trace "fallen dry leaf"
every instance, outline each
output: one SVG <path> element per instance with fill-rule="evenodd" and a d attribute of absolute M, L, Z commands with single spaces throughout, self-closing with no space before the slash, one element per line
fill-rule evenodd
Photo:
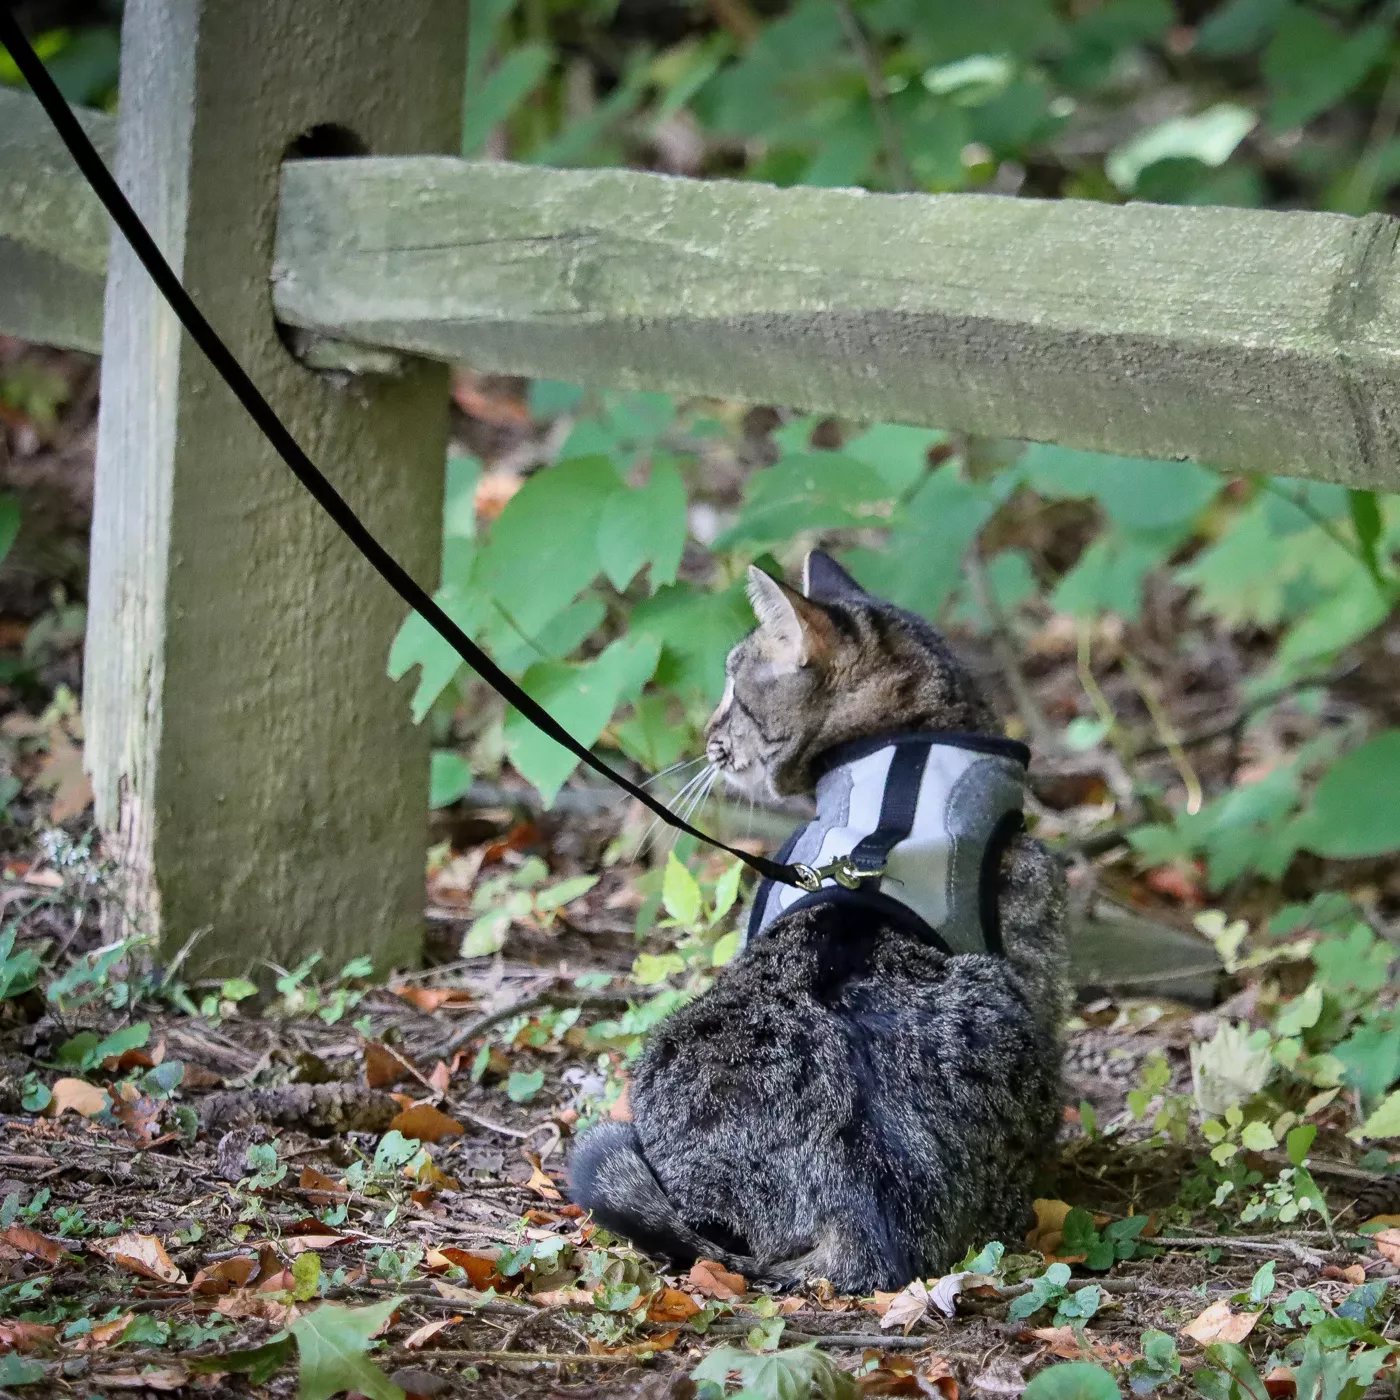
<path fill-rule="evenodd" d="M 1275 1366 L 1263 1377 L 1265 1388 L 1272 1400 L 1291 1400 L 1297 1394 L 1297 1383 L 1292 1369 L 1285 1366 Z"/>
<path fill-rule="evenodd" d="M 872 1348 L 865 1351 L 862 1362 L 868 1368 L 858 1380 L 861 1395 L 892 1396 L 939 1396 L 943 1400 L 958 1400 L 959 1386 L 951 1368 L 945 1359 L 937 1355 L 914 1357 L 903 1353 L 888 1354 Z"/>
<path fill-rule="evenodd" d="M 1400 1229 L 1394 1228 L 1382 1229 L 1371 1237 L 1372 1242 L 1383 1257 L 1392 1264 L 1400 1264 Z"/>
<path fill-rule="evenodd" d="M 0 1322 L 0 1350 L 26 1352 L 38 1346 L 47 1345 L 53 1342 L 57 1333 L 57 1327 L 21 1321 L 5 1320 Z"/>
<path fill-rule="evenodd" d="M 446 1301 L 472 1305 L 479 1304 L 482 1299 L 482 1291 L 461 1287 L 436 1279 L 432 1281 L 434 1290 Z"/>
<path fill-rule="evenodd" d="M 1216 1342 L 1241 1343 L 1253 1329 L 1261 1312 L 1234 1312 L 1227 1301 L 1221 1300 L 1209 1306 L 1194 1319 L 1180 1329 L 1180 1334 L 1188 1337 L 1204 1346 Z"/>
<path fill-rule="evenodd" d="M 593 1296 L 588 1290 L 579 1288 L 564 1288 L 556 1290 L 545 1290 L 531 1294 L 531 1300 L 541 1308 L 555 1307 L 588 1308 L 593 1306 Z M 651 1319 L 655 1320 L 677 1320 L 675 1319 Z"/>
<path fill-rule="evenodd" d="M 1032 1337 L 1046 1343 L 1054 1356 L 1069 1360 L 1087 1360 L 1123 1365 L 1137 1359 L 1137 1354 L 1124 1343 L 1099 1338 L 1070 1326 L 1030 1328 L 1022 1333 L 1022 1339 Z"/>
<path fill-rule="evenodd" d="M 64 1254 L 64 1246 L 59 1242 L 49 1238 L 28 1227 L 12 1224 L 0 1237 L 3 1242 L 22 1252 L 41 1259 L 50 1264 L 56 1263 Z"/>
<path fill-rule="evenodd" d="M 543 1169 L 539 1157 L 535 1154 L 527 1152 L 522 1154 L 532 1167 L 532 1173 L 526 1184 L 526 1189 L 534 1191 L 544 1199 L 553 1202 L 561 1201 L 562 1197 L 553 1180 Z"/>
<path fill-rule="evenodd" d="M 1344 1268 L 1336 1265 L 1329 1264 L 1324 1266 L 1320 1273 L 1322 1277 L 1339 1281 L 1343 1281 L 1356 1285 L 1360 1285 L 1366 1282 L 1365 1268 L 1359 1264 L 1351 1264 Z"/>
<path fill-rule="evenodd" d="M 688 1294 L 669 1287 L 664 1287 L 660 1293 L 649 1302 L 646 1312 L 647 1320 L 656 1323 L 683 1322 L 700 1311 L 700 1305 Z"/>
<path fill-rule="evenodd" d="M 255 1318 L 265 1320 L 277 1326 L 285 1326 L 298 1316 L 295 1306 L 272 1293 L 241 1289 L 218 1298 L 213 1310 L 220 1315 L 235 1319 Z"/>
<path fill-rule="evenodd" d="M 1037 1199 L 1032 1203 L 1035 1214 L 1035 1224 L 1025 1237 L 1026 1243 L 1045 1257 L 1048 1262 L 1076 1263 L 1084 1261 L 1085 1255 L 1064 1255 L 1060 1253 L 1063 1242 L 1064 1222 L 1072 1207 L 1064 1201 L 1055 1199 Z"/>
<path fill-rule="evenodd" d="M 907 1335 L 914 1325 L 926 1316 L 930 1302 L 928 1289 L 921 1280 L 915 1279 L 888 1301 L 881 1315 L 880 1324 L 881 1330 L 888 1330 L 898 1327 Z"/>
<path fill-rule="evenodd" d="M 106 1257 L 118 1266 L 145 1277 L 162 1282 L 184 1284 L 186 1278 L 170 1259 L 161 1241 L 156 1236 L 134 1233 L 126 1233 L 113 1238 L 90 1242 L 89 1247 L 93 1252 Z"/>
<path fill-rule="evenodd" d="M 315 1206 L 332 1205 L 335 1199 L 348 1196 L 349 1192 L 342 1183 L 338 1183 L 331 1177 L 310 1166 L 302 1168 L 299 1179 L 299 1186 L 304 1190 L 317 1192 L 315 1196 L 309 1197 Z"/>
<path fill-rule="evenodd" d="M 82 1351 L 102 1350 L 118 1341 L 135 1316 L 134 1312 L 128 1312 L 108 1322 L 96 1325 L 86 1334 L 79 1337 L 73 1345 L 74 1350 Z"/>
<path fill-rule="evenodd" d="M 974 1377 L 970 1384 L 973 1391 L 996 1396 L 1018 1396 L 1026 1390 L 1027 1384 L 1016 1358 L 1004 1356 Z"/>
<path fill-rule="evenodd" d="M 1364 1223 L 1368 1225 L 1385 1227 L 1392 1226 L 1400 1226 L 1400 1214 L 1382 1214 L 1368 1218 Z"/>
<path fill-rule="evenodd" d="M 385 1088 L 412 1074 L 407 1058 L 398 1054 L 380 1042 L 367 1039 L 362 1046 L 364 1074 L 367 1086 L 371 1088 Z"/>
<path fill-rule="evenodd" d="M 422 1011 L 430 1014 L 443 1006 L 464 1006 L 473 1004 L 475 998 L 471 992 L 461 988 L 428 988 L 405 984 L 390 987 L 390 990 Z"/>
<path fill-rule="evenodd" d="M 445 1094 L 450 1086 L 451 1070 L 445 1061 L 438 1060 L 428 1075 L 428 1081 L 435 1091 L 441 1094 Z"/>
<path fill-rule="evenodd" d="M 209 1267 L 198 1270 L 190 1285 L 191 1293 L 202 1296 L 219 1296 L 246 1285 L 258 1270 L 257 1256 L 245 1255 L 219 1261 Z"/>
<path fill-rule="evenodd" d="M 117 1097 L 112 1106 L 112 1113 L 131 1136 L 139 1142 L 148 1144 L 160 1135 L 160 1104 L 148 1095 L 140 1093 L 134 1084 L 129 1081 L 118 1086 Z"/>
<path fill-rule="evenodd" d="M 462 1124 L 442 1112 L 430 1103 L 418 1101 L 400 1112 L 389 1124 L 390 1130 L 397 1130 L 406 1138 L 411 1138 L 430 1143 L 435 1143 L 446 1137 L 464 1134 L 465 1130 Z"/>
<path fill-rule="evenodd" d="M 79 1079 L 65 1077 L 56 1081 L 51 1088 L 51 1101 L 45 1111 L 47 1116 L 56 1117 L 67 1111 L 75 1112 L 85 1117 L 93 1117 L 105 1111 L 110 1103 L 105 1090 Z"/>
<path fill-rule="evenodd" d="M 433 1338 L 450 1327 L 457 1325 L 463 1321 L 462 1315 L 454 1315 L 449 1317 L 432 1321 L 421 1326 L 409 1335 L 404 1342 L 404 1346 L 409 1349 L 421 1349 Z"/>
<path fill-rule="evenodd" d="M 621 1355 L 636 1356 L 654 1352 L 668 1350 L 674 1347 L 680 1334 L 678 1329 L 636 1343 L 618 1346 L 608 1346 L 595 1339 L 589 1339 L 589 1352 L 594 1355 Z"/>
<path fill-rule="evenodd" d="M 692 1288 L 706 1297 L 724 1301 L 733 1301 L 743 1298 L 747 1291 L 747 1283 L 743 1276 L 726 1271 L 718 1262 L 702 1259 L 695 1262 L 690 1271 L 688 1281 Z"/>
<path fill-rule="evenodd" d="M 133 1371 L 103 1372 L 100 1377 L 100 1385 L 104 1388 L 133 1389 L 149 1389 L 159 1391 L 171 1391 L 180 1389 L 190 1384 L 190 1373 L 182 1367 L 168 1365 L 164 1366 L 150 1366 L 139 1372 Z"/>
<path fill-rule="evenodd" d="M 502 1281 L 497 1269 L 497 1257 L 449 1246 L 441 1249 L 428 1251 L 427 1261 L 431 1261 L 434 1255 L 445 1261 L 440 1267 L 458 1266 L 464 1270 L 473 1288 L 482 1291 Z"/>
<path fill-rule="evenodd" d="M 53 794 L 50 818 L 53 823 L 59 824 L 81 814 L 93 801 L 93 792 L 90 780 L 83 768 L 83 750 L 60 727 L 50 730 L 49 749 L 40 766 L 35 785 Z"/>

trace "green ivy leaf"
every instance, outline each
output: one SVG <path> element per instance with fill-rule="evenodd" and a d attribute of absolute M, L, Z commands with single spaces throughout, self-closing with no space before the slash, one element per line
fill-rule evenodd
<path fill-rule="evenodd" d="M 429 806 L 432 811 L 443 808 L 457 801 L 470 789 L 473 775 L 470 765 L 464 755 L 448 750 L 438 750 L 431 755 Z"/>
<path fill-rule="evenodd" d="M 1400 730 L 1392 729 L 1381 733 L 1335 762 L 1322 778 L 1302 819 L 1305 848 L 1336 859 L 1380 855 L 1400 848 L 1400 805 L 1393 799 L 1400 783 Z"/>
<path fill-rule="evenodd" d="M 651 591 L 675 581 L 687 534 L 687 498 L 684 484 L 675 463 L 667 458 L 654 462 L 647 485 L 613 493 L 606 502 L 598 524 L 597 551 L 604 572 L 619 592 L 624 591 L 641 568 L 649 564 Z"/>
<path fill-rule="evenodd" d="M 42 1380 L 47 1372 L 43 1364 L 31 1358 L 22 1356 L 12 1351 L 0 1356 L 0 1387 L 21 1386 L 32 1384 Z"/>
<path fill-rule="evenodd" d="M 530 1072 L 512 1071 L 507 1081 L 506 1092 L 511 1101 L 520 1104 L 528 1103 L 538 1094 L 544 1083 L 544 1072 L 541 1068 Z"/>
<path fill-rule="evenodd" d="M 299 1400 L 325 1400 L 344 1391 L 356 1391 L 372 1400 L 404 1400 L 404 1391 L 390 1380 L 367 1356 L 373 1338 L 387 1323 L 401 1299 L 393 1298 L 368 1306 L 352 1308 L 326 1303 L 299 1318 L 288 1328 L 297 1341 L 299 1356 Z"/>
<path fill-rule="evenodd" d="M 1033 1377 L 1023 1394 L 1025 1400 L 1119 1400 L 1118 1388 L 1110 1372 L 1103 1367 L 1092 1363 L 1074 1362 L 1063 1362 L 1050 1365 Z"/>
<path fill-rule="evenodd" d="M 1353 1136 L 1364 1139 L 1383 1139 L 1400 1137 L 1400 1091 L 1391 1092 L 1358 1129 L 1354 1130 Z"/>
<path fill-rule="evenodd" d="M 688 928 L 699 922 L 702 909 L 702 894 L 698 883 L 684 864 L 672 852 L 668 856 L 663 878 L 662 902 L 668 916 Z"/>

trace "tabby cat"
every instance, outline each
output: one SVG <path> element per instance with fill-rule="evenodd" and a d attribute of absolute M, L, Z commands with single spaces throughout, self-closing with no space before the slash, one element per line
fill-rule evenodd
<path fill-rule="evenodd" d="M 604 1227 L 680 1264 L 704 1256 L 751 1276 L 790 1283 L 821 1276 L 845 1293 L 889 1289 L 948 1269 L 969 1246 L 1024 1232 L 1035 1168 L 1051 1157 L 1059 1116 L 1060 1025 L 1067 1003 L 1064 882 L 1058 865 L 1042 844 L 1019 831 L 1019 795 L 1008 822 L 1007 784 L 1024 782 L 1024 752 L 1000 737 L 990 708 L 941 635 L 921 618 L 866 593 L 826 554 L 808 556 L 801 593 L 753 568 L 749 591 L 760 626 L 729 654 L 725 696 L 707 726 L 707 757 L 736 791 L 769 798 L 817 792 L 819 817 L 781 853 L 784 860 L 874 851 L 874 873 L 849 890 L 831 884 L 816 896 L 782 886 L 760 889 L 746 947 L 707 991 L 657 1026 L 636 1066 L 630 1093 L 632 1121 L 603 1123 L 581 1137 L 569 1163 L 572 1195 Z"/>

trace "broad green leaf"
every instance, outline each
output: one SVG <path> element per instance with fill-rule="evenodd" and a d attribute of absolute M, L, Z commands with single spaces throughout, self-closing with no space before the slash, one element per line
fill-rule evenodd
<path fill-rule="evenodd" d="M 529 1103 L 538 1093 L 544 1084 L 544 1071 L 540 1069 L 527 1072 L 515 1070 L 509 1074 L 506 1089 L 507 1095 L 514 1102 L 520 1104 Z"/>
<path fill-rule="evenodd" d="M 1384 1139 L 1400 1137 L 1400 1089 L 1389 1094 L 1352 1135 L 1362 1139 Z"/>
<path fill-rule="evenodd" d="M 415 665 L 422 667 L 411 707 L 414 723 L 419 724 L 464 664 L 460 654 L 415 611 L 408 616 L 391 645 L 387 667 L 389 678 L 397 680 Z M 435 596 L 435 600 L 469 637 L 479 641 L 486 621 L 491 615 L 489 600 L 479 593 L 467 595 L 455 587 L 444 587 Z"/>
<path fill-rule="evenodd" d="M 1392 604 L 1388 594 L 1380 590 L 1361 564 L 1354 562 L 1349 576 L 1291 627 L 1277 648 L 1274 669 L 1280 678 L 1307 671 L 1309 667 L 1337 653 L 1369 634 L 1389 616 Z"/>
<path fill-rule="evenodd" d="M 723 1386 L 731 1373 L 737 1374 L 746 1394 L 751 1394 L 761 1400 L 855 1400 L 859 1393 L 851 1377 L 836 1367 L 830 1357 L 816 1350 L 814 1343 L 801 1347 L 760 1354 L 727 1346 L 716 1348 L 690 1373 L 694 1379 L 714 1382 Z"/>
<path fill-rule="evenodd" d="M 478 155 L 494 129 L 509 117 L 542 82 L 553 61 L 553 52 L 546 44 L 527 44 L 512 50 L 482 84 L 467 97 L 463 127 L 462 154 L 466 158 Z"/>
<path fill-rule="evenodd" d="M 656 639 L 630 633 L 609 645 L 595 660 L 581 664 L 542 662 L 528 668 L 521 680 L 522 687 L 575 739 L 589 748 L 597 741 L 619 704 L 636 696 L 655 670 L 660 649 Z M 507 713 L 504 728 L 505 740 L 513 765 L 535 786 L 548 806 L 579 761 L 513 709 Z"/>
<path fill-rule="evenodd" d="M 1382 535 L 1383 525 L 1376 493 L 1372 491 L 1352 489 L 1348 493 L 1351 518 L 1364 563 L 1374 579 L 1379 583 L 1383 583 L 1378 554 L 1378 545 Z"/>
<path fill-rule="evenodd" d="M 1249 1302 L 1256 1307 L 1262 1306 L 1269 1298 L 1275 1287 L 1275 1261 L 1269 1259 L 1254 1274 L 1249 1291 Z"/>
<path fill-rule="evenodd" d="M 43 1379 L 46 1373 L 46 1368 L 42 1363 L 32 1358 L 22 1356 L 12 1350 L 0 1356 L 0 1387 L 21 1386 L 33 1384 Z"/>
<path fill-rule="evenodd" d="M 631 636 L 653 636 L 665 648 L 656 673 L 656 682 L 685 696 L 696 695 L 713 704 L 724 689 L 724 660 L 731 646 L 754 628 L 754 617 L 740 580 L 721 592 L 712 592 L 681 583 L 660 590 L 653 598 L 641 601 L 632 611 Z"/>
<path fill-rule="evenodd" d="M 679 954 L 671 953 L 658 955 L 641 953 L 634 960 L 632 971 L 632 980 L 640 986 L 652 986 L 664 981 L 669 977 L 685 971 L 685 961 Z"/>
<path fill-rule="evenodd" d="M 390 1380 L 367 1356 L 373 1337 L 383 1328 L 402 1299 L 392 1298 L 365 1307 L 349 1308 L 326 1302 L 290 1324 L 289 1330 L 296 1339 L 299 1353 L 299 1400 L 325 1400 L 344 1391 L 356 1391 L 374 1400 L 404 1400 L 404 1391 Z"/>
<path fill-rule="evenodd" d="M 878 525 L 889 519 L 888 503 L 894 493 L 875 469 L 840 452 L 812 452 L 789 455 L 774 465 L 754 473 L 747 484 L 745 504 L 736 523 L 716 539 L 714 547 L 722 551 L 742 545 L 753 547 L 784 541 L 803 531 L 821 531 L 862 525 Z"/>
<path fill-rule="evenodd" d="M 477 533 L 475 492 L 481 475 L 481 465 L 477 459 L 468 455 L 451 456 L 447 461 L 444 501 L 444 521 L 443 532 L 446 539 L 457 541 L 475 540 Z M 444 572 L 444 583 L 449 580 Z"/>
<path fill-rule="evenodd" d="M 730 931 L 717 940 L 711 951 L 711 966 L 716 967 L 721 967 L 732 961 L 739 951 L 740 937 L 738 931 Z"/>
<path fill-rule="evenodd" d="M 507 909 L 495 909 L 484 914 L 475 920 L 464 935 L 460 949 L 460 955 L 467 958 L 492 955 L 503 947 L 512 921 L 511 912 Z"/>
<path fill-rule="evenodd" d="M 532 637 L 586 587 L 598 573 L 597 527 L 608 498 L 624 488 L 616 467 L 608 458 L 596 456 L 558 462 L 533 474 L 506 505 L 480 553 L 476 574 L 481 585 L 492 593 L 524 634 Z"/>
<path fill-rule="evenodd" d="M 1393 729 L 1381 733 L 1334 763 L 1321 780 L 1303 817 L 1305 847 L 1322 855 L 1340 859 L 1379 855 L 1400 848 L 1400 804 L 1395 797 L 1400 785 L 1400 730 Z"/>
<path fill-rule="evenodd" d="M 1241 1134 L 1241 1143 L 1244 1148 L 1251 1151 L 1262 1152 L 1273 1150 L 1278 1144 L 1268 1124 L 1258 1121 L 1252 1121 L 1244 1125 Z"/>
<path fill-rule="evenodd" d="M 1317 1126 L 1308 1122 L 1294 1127 L 1286 1135 L 1286 1153 L 1293 1167 L 1301 1167 L 1306 1160 L 1310 1148 L 1317 1134 Z"/>
<path fill-rule="evenodd" d="M 1317 1025 L 1323 1006 L 1322 988 L 1313 982 L 1304 992 L 1281 1007 L 1274 1020 L 1274 1032 L 1280 1036 L 1297 1036 Z"/>
<path fill-rule="evenodd" d="M 1062 1362 L 1048 1366 L 1033 1377 L 1023 1394 L 1025 1400 L 1119 1400 L 1119 1390 L 1110 1372 L 1103 1367 L 1092 1363 Z"/>
<path fill-rule="evenodd" d="M 1140 611 L 1143 581 L 1148 573 L 1166 561 L 1176 544 L 1172 536 L 1150 541 L 1146 536 L 1129 536 L 1110 530 L 1093 541 L 1084 552 L 1072 570 L 1061 579 L 1050 600 L 1054 610 L 1080 617 L 1094 617 L 1105 611 L 1116 613 L 1130 620 L 1135 619 Z"/>
<path fill-rule="evenodd" d="M 842 451 L 845 455 L 874 469 L 890 492 L 902 494 L 914 486 L 930 469 L 928 455 L 931 449 L 947 442 L 947 433 L 899 424 L 877 424 L 844 445 Z"/>
<path fill-rule="evenodd" d="M 744 868 L 743 864 L 736 859 L 725 871 L 715 886 L 713 907 L 710 919 L 711 924 L 716 923 L 726 915 L 737 901 Z"/>
<path fill-rule="evenodd" d="M 653 773 L 659 773 L 675 764 L 687 742 L 688 726 L 675 721 L 671 713 L 673 701 L 662 692 L 648 692 L 635 701 L 631 715 L 626 719 L 614 724 L 613 731 L 624 752 Z"/>
<path fill-rule="evenodd" d="M 1145 533 L 1154 537 L 1160 532 L 1181 529 L 1190 524 L 1219 492 L 1224 482 L 1218 474 L 1189 462 L 1161 462 L 1116 456 L 1036 443 L 1023 454 L 1019 464 L 1027 484 L 1047 498 L 1096 499 L 1110 520 L 1129 533 Z"/>
<path fill-rule="evenodd" d="M 540 890 L 535 897 L 535 907 L 541 911 L 549 911 L 563 907 L 585 894 L 598 883 L 599 875 L 586 875 L 571 878 L 553 886 Z"/>
<path fill-rule="evenodd" d="M 1211 167 L 1222 165 L 1233 153 L 1259 119 L 1251 110 L 1231 103 L 1219 103 L 1196 116 L 1172 118 L 1140 133 L 1110 154 L 1105 163 L 1106 172 L 1121 191 L 1132 191 L 1143 169 L 1163 160 L 1189 158 Z"/>
<path fill-rule="evenodd" d="M 647 485 L 617 492 L 607 499 L 598 527 L 597 551 L 604 572 L 617 590 L 624 591 L 641 568 L 650 563 L 651 591 L 674 582 L 684 547 L 687 528 L 687 500 L 684 484 L 675 463 L 666 459 L 655 461 Z"/>
<path fill-rule="evenodd" d="M 431 757 L 429 806 L 433 811 L 449 805 L 461 798 L 470 789 L 473 774 L 470 765 L 463 755 L 447 750 L 434 751 Z"/>
<path fill-rule="evenodd" d="M 1332 1048 L 1332 1052 L 1343 1065 L 1343 1082 L 1360 1094 L 1363 1106 L 1368 1108 L 1376 1104 L 1400 1077 L 1400 1026 L 1372 1022 L 1359 1026 L 1347 1039 Z"/>
<path fill-rule="evenodd" d="M 702 895 L 699 885 L 691 873 L 674 853 L 669 854 L 663 877 L 662 904 L 669 916 L 685 927 L 690 927 L 699 922 L 702 909 Z"/>
<path fill-rule="evenodd" d="M 1384 56 L 1391 36 L 1385 24 L 1371 23 L 1348 36 L 1316 10 L 1294 4 L 1284 12 L 1263 57 L 1263 72 L 1272 97 L 1268 123 L 1277 132 L 1303 125 L 1357 87 Z"/>

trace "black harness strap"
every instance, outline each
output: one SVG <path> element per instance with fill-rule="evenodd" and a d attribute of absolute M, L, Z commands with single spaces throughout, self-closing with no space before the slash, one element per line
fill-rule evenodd
<path fill-rule="evenodd" d="M 920 791 L 930 751 L 930 744 L 897 746 L 891 756 L 890 769 L 886 780 L 877 827 L 857 843 L 850 853 L 851 862 L 860 872 L 874 875 L 885 870 L 889 854 L 895 845 L 909 837 L 915 821 Z"/>

